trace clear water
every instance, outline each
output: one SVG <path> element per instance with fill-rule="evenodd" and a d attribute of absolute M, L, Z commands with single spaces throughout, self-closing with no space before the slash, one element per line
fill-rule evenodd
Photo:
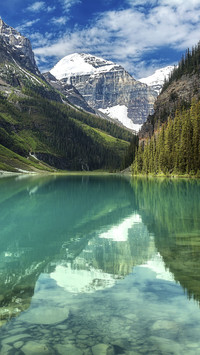
<path fill-rule="evenodd" d="M 200 181 L 196 180 L 142 179 L 130 179 L 122 177 L 79 176 L 59 177 L 24 177 L 0 178 L 0 354 L 30 355 L 35 354 L 103 355 L 124 354 L 200 354 Z"/>

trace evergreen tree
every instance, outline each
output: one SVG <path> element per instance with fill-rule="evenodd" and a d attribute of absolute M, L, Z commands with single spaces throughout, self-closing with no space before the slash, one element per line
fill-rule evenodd
<path fill-rule="evenodd" d="M 144 143 L 140 144 L 135 156 L 135 160 L 133 163 L 133 173 L 136 174 L 140 173 L 147 174 L 156 174 L 160 173 L 169 174 L 173 173 L 178 174 L 200 174 L 200 101 L 193 100 L 190 109 L 177 110 L 173 121 L 170 116 L 167 123 L 162 125 L 162 127 L 155 132 L 151 139 L 147 140 L 145 146 Z"/>
<path fill-rule="evenodd" d="M 200 161 L 199 153 L 200 153 L 199 149 L 200 141 L 200 118 L 199 120 L 200 114 L 200 102 L 196 102 L 196 101 L 197 100 L 193 99 L 190 112 L 191 122 L 193 131 L 192 142 L 192 146 L 193 150 L 192 155 L 192 169 L 196 174 L 199 167 Z"/>
<path fill-rule="evenodd" d="M 182 173 L 189 173 L 191 169 L 192 165 L 192 127 L 190 119 L 190 112 L 185 110 L 182 114 L 182 128 L 180 140 L 180 147 L 179 160 L 180 158 L 179 168 Z"/>

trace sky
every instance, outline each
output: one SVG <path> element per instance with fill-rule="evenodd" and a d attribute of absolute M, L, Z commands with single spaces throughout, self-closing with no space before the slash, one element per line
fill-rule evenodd
<path fill-rule="evenodd" d="M 74 53 L 89 53 L 114 62 L 121 65 L 137 79 L 151 75 L 157 69 L 170 65 L 176 65 L 186 50 L 197 44 L 200 39 L 200 0 L 102 0 L 5 0 L 0 4 L 0 16 L 8 25 L 15 28 L 23 35 L 30 39 L 39 69 L 43 72 L 50 70 L 62 57 Z"/>

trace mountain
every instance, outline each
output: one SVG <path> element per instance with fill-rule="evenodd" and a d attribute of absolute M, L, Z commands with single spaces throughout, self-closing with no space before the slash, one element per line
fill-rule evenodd
<path fill-rule="evenodd" d="M 70 104 L 63 92 L 49 84 L 37 68 L 29 40 L 24 37 L 18 32 L 1 21 L 0 44 L 0 170 L 19 171 L 30 171 L 62 169 L 73 170 L 118 169 L 133 135 L 126 130 L 93 114 L 89 114 Z M 73 92 L 79 96 L 77 92 L 72 88 Z"/>
<path fill-rule="evenodd" d="M 88 105 L 86 101 L 83 97 L 73 85 L 65 83 L 63 83 L 55 78 L 50 72 L 46 72 L 48 73 L 44 73 L 43 75 L 49 84 L 64 95 L 67 100 L 73 105 L 82 109 L 87 112 L 89 112 L 95 114 L 95 110 L 94 110 Z"/>
<path fill-rule="evenodd" d="M 28 69 L 33 72 L 39 75 L 39 71 L 36 64 L 30 41 L 25 37 L 21 35 L 18 31 L 13 28 L 9 26 L 0 18 L 0 37 L 8 46 L 9 44 L 9 48 L 7 48 L 7 52 L 11 51 L 13 57 L 17 56 L 21 63 Z"/>
<path fill-rule="evenodd" d="M 187 50 L 185 56 L 183 56 L 177 68 L 172 71 L 168 79 L 164 84 L 161 92 L 156 101 L 154 106 L 155 110 L 154 114 L 148 118 L 139 133 L 140 144 L 133 164 L 133 170 L 134 174 L 142 173 L 143 174 L 154 174 L 194 176 L 200 177 L 200 82 L 199 78 L 200 62 L 200 41 L 197 46 L 193 47 L 191 51 Z"/>
<path fill-rule="evenodd" d="M 200 99 L 200 91 L 199 70 L 200 42 L 198 45 L 193 48 L 192 51 L 187 50 L 185 56 L 183 56 L 177 67 L 174 67 L 164 85 L 160 94 L 157 98 L 154 105 L 154 114 L 149 117 L 143 126 L 140 132 L 140 139 L 151 136 L 156 128 L 158 122 L 162 123 L 167 121 L 169 116 L 173 118 L 175 117 L 176 109 L 180 110 L 182 108 L 190 108 L 193 98 Z"/>
<path fill-rule="evenodd" d="M 69 103 L 70 103 L 74 106 L 85 111 L 96 115 L 97 116 L 114 123 L 118 125 L 119 126 L 124 127 L 123 124 L 105 113 L 100 111 L 100 110 L 94 108 L 94 109 L 90 106 L 89 106 L 87 102 L 77 89 L 71 84 L 66 83 L 56 79 L 50 72 L 46 72 L 48 73 L 43 73 L 43 75 L 48 83 L 52 86 L 57 90 L 62 93 Z"/>
<path fill-rule="evenodd" d="M 139 79 L 139 81 L 149 86 L 155 91 L 158 93 L 156 94 L 160 94 L 161 91 L 164 83 L 169 77 L 171 72 L 174 70 L 174 66 L 168 66 L 157 70 L 150 76 L 143 78 Z"/>
<path fill-rule="evenodd" d="M 138 131 L 142 124 L 142 123 L 146 121 L 148 115 L 153 112 L 153 106 L 156 96 L 156 92 L 151 89 L 147 85 L 135 80 L 122 66 L 95 56 L 88 54 L 80 53 L 82 54 L 75 53 L 65 57 L 58 62 L 49 72 L 64 84 L 73 85 L 79 92 L 93 109 L 97 109 L 122 123 L 125 126 L 130 129 Z"/>

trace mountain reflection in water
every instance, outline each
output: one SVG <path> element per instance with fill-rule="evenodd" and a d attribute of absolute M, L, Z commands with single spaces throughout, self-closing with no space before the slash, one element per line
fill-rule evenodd
<path fill-rule="evenodd" d="M 183 303 L 180 285 L 189 296 L 200 302 L 200 285 L 199 281 L 200 261 L 200 208 L 199 199 L 200 185 L 199 181 L 157 179 L 127 179 L 122 177 L 80 176 L 56 177 L 46 176 L 40 177 L 12 178 L 0 179 L 0 243 L 0 324 L 4 325 L 7 320 L 17 316 L 16 321 L 34 324 L 60 324 L 66 320 L 77 319 L 80 314 L 80 307 L 88 311 L 87 317 L 93 318 L 89 311 L 89 304 L 100 302 L 97 308 L 99 313 L 104 298 L 109 305 L 112 299 L 119 299 L 120 309 L 119 314 L 130 313 L 135 301 L 144 309 L 150 306 L 161 307 L 161 303 L 155 306 L 162 294 L 167 303 L 171 291 L 174 298 L 174 305 Z M 126 302 L 129 309 L 123 311 L 122 300 Z M 145 322 L 149 322 L 152 316 L 148 310 Z M 134 345 L 128 342 L 130 348 Z"/>

